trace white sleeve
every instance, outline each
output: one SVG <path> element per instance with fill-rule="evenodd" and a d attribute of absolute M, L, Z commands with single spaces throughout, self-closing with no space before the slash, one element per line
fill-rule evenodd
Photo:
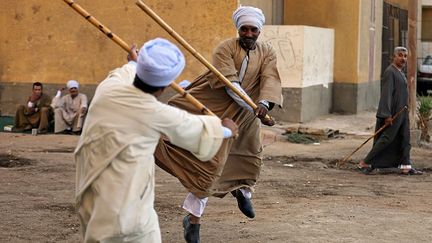
<path fill-rule="evenodd" d="M 124 84 L 132 84 L 134 80 L 136 72 L 136 63 L 132 61 L 131 61 L 119 68 L 117 68 L 109 72 L 108 77 L 100 84 L 104 83 L 109 85 Z"/>
<path fill-rule="evenodd" d="M 177 108 L 166 105 L 163 105 L 163 110 L 158 114 L 162 114 L 160 123 L 158 122 L 160 131 L 168 137 L 171 143 L 189 151 L 202 161 L 207 161 L 216 155 L 221 145 L 224 138 L 224 134 L 221 122 L 219 118 L 215 116 L 195 115 L 186 112 Z"/>
<path fill-rule="evenodd" d="M 63 101 L 61 96 L 61 92 L 62 91 L 58 90 L 56 96 L 54 97 L 53 98 L 50 106 L 54 109 L 58 108 L 63 106 Z"/>
<path fill-rule="evenodd" d="M 223 131 L 223 136 L 224 138 L 228 138 L 232 136 L 232 132 L 229 128 L 225 127 L 222 127 Z"/>
<path fill-rule="evenodd" d="M 88 108 L 88 99 L 86 95 L 84 94 L 79 95 L 81 96 L 81 101 L 80 108 L 84 108 L 82 107 Z"/>
<path fill-rule="evenodd" d="M 98 85 L 94 94 L 93 98 L 97 98 L 101 92 L 102 93 L 103 93 L 119 85 L 132 85 L 133 82 L 135 77 L 136 71 L 136 63 L 132 61 L 131 61 L 119 68 L 117 68 L 109 72 L 107 77 Z"/>
<path fill-rule="evenodd" d="M 244 100 L 237 95 L 234 91 L 227 87 L 225 87 L 226 91 L 231 98 L 239 105 L 244 108 L 248 109 L 248 110 L 253 112 L 253 111 L 252 107 L 247 104 Z M 238 82 L 232 82 L 233 85 L 243 94 L 250 100 L 252 100 L 251 99 L 242 88 Z"/>
<path fill-rule="evenodd" d="M 182 88 L 184 89 L 188 87 L 191 83 L 191 82 L 187 80 L 184 80 L 178 83 L 178 85 Z"/>

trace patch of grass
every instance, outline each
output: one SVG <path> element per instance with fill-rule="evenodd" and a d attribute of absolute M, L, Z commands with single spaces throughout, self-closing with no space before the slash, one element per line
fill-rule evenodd
<path fill-rule="evenodd" d="M 417 97 L 418 101 L 418 105 L 417 112 L 419 119 L 418 123 L 417 121 L 418 126 L 421 131 L 421 140 L 429 142 L 430 141 L 429 128 L 429 121 L 431 120 L 432 106 L 432 96 L 428 95 L 429 96 L 419 96 Z"/>
<path fill-rule="evenodd" d="M 312 136 L 304 134 L 296 133 L 290 133 L 286 134 L 287 139 L 289 142 L 301 144 L 310 144 L 319 142 L 320 141 L 316 138 Z"/>
<path fill-rule="evenodd" d="M 421 116 L 422 114 L 422 117 L 428 118 L 431 116 L 432 104 L 432 96 L 419 96 L 418 98 L 419 102 L 419 106 L 418 111 Z"/>

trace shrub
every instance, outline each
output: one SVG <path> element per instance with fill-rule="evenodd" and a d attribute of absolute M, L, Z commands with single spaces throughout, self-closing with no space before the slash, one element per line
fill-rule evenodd
<path fill-rule="evenodd" d="M 430 141 L 429 128 L 429 121 L 431 120 L 432 106 L 432 96 L 428 95 L 429 96 L 418 96 L 418 103 L 417 112 L 419 119 L 418 123 L 417 121 L 418 126 L 421 131 L 421 140 L 427 141 L 428 142 Z"/>

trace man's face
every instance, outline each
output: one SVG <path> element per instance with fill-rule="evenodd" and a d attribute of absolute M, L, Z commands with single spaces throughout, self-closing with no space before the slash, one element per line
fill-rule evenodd
<path fill-rule="evenodd" d="M 73 87 L 69 89 L 69 92 L 72 98 L 76 97 L 78 94 L 78 89 L 74 87 Z"/>
<path fill-rule="evenodd" d="M 32 89 L 33 94 L 37 96 L 38 97 L 40 97 L 42 93 L 42 86 L 38 86 L 36 85 L 34 86 L 33 87 L 33 91 Z"/>
<path fill-rule="evenodd" d="M 260 33 L 259 29 L 257 27 L 248 25 L 242 25 L 238 31 L 240 44 L 245 50 L 250 50 L 255 49 L 255 45 L 257 40 Z"/>
<path fill-rule="evenodd" d="M 407 52 L 403 51 L 399 51 L 394 55 L 393 64 L 399 68 L 400 69 L 401 69 L 406 65 L 407 59 Z"/>

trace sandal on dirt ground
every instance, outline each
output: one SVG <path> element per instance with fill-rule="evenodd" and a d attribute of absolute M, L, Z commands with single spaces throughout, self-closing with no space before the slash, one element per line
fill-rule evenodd
<path fill-rule="evenodd" d="M 369 175 L 374 169 L 370 166 L 362 167 L 358 165 L 357 168 L 357 170 L 361 172 L 362 174 Z"/>
<path fill-rule="evenodd" d="M 422 171 L 414 169 L 415 168 L 412 168 L 410 169 L 406 172 L 401 171 L 400 174 L 405 175 L 422 175 L 423 173 Z"/>

